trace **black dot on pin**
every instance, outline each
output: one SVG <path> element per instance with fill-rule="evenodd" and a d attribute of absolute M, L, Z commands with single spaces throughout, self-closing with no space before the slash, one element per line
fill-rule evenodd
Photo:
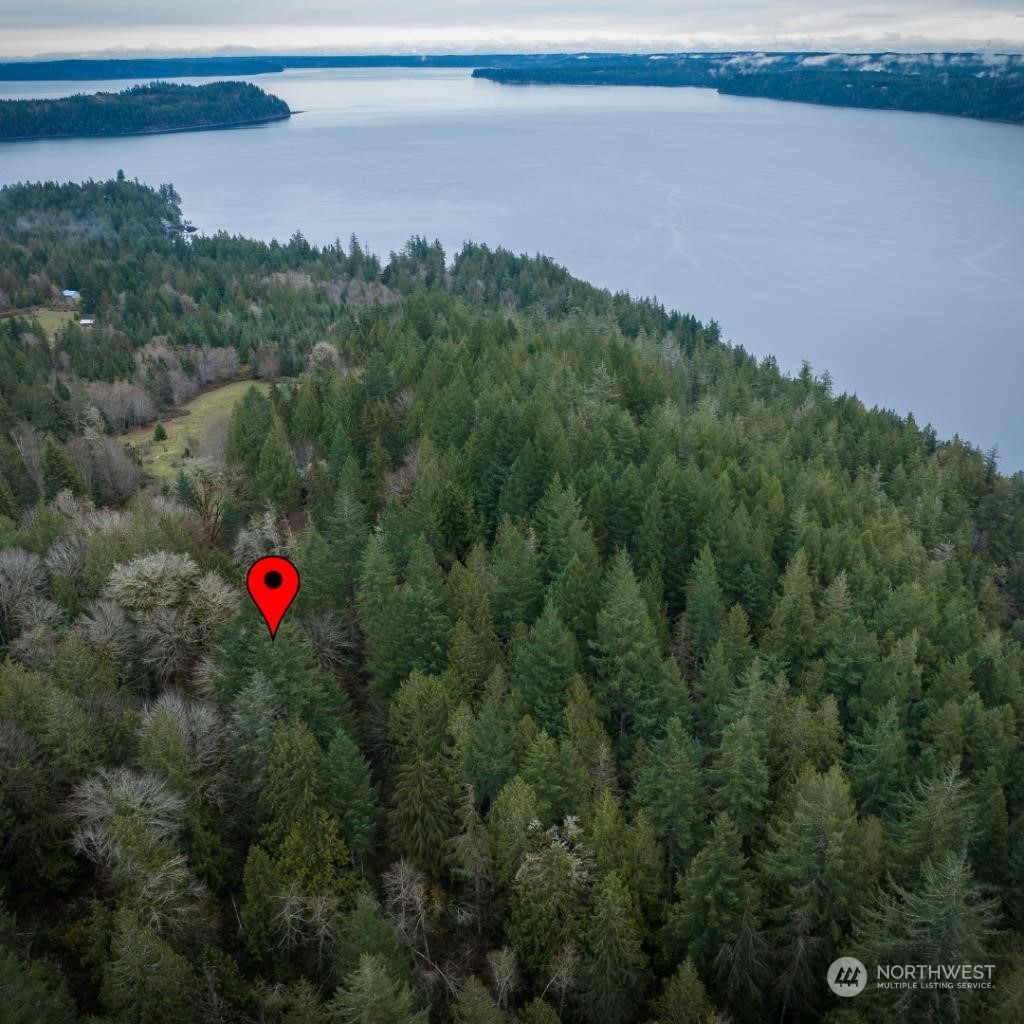
<path fill-rule="evenodd" d="M 276 570 L 271 570 L 266 573 L 264 577 L 264 582 L 267 588 L 273 590 L 279 588 L 284 580 L 281 573 Z"/>

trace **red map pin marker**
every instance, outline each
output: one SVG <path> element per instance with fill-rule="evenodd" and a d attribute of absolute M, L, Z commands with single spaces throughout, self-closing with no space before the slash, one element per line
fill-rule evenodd
<path fill-rule="evenodd" d="M 288 559 L 278 556 L 268 556 L 255 561 L 247 575 L 247 587 L 249 594 L 267 623 L 272 640 L 275 636 L 280 622 L 298 593 L 300 581 L 297 569 Z"/>

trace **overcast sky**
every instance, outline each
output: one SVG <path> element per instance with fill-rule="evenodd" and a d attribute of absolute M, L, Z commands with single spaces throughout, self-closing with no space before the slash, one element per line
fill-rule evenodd
<path fill-rule="evenodd" d="M 898 0 L 883 4 L 845 5 L 809 0 L 733 0 L 725 10 L 722 0 L 438 0 L 390 0 L 385 4 L 351 0 L 176 0 L 152 5 L 143 0 L 0 0 L 0 56 L 24 56 L 160 49 L 193 51 L 252 48 L 262 52 L 438 52 L 552 49 L 912 49 L 916 48 L 1024 50 L 1024 7 L 1021 0 Z"/>

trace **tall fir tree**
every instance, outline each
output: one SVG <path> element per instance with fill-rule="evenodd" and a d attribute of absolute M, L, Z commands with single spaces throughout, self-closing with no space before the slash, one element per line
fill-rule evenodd
<path fill-rule="evenodd" d="M 392 974 L 387 965 L 379 956 L 363 955 L 356 969 L 342 979 L 342 984 L 330 1002 L 331 1024 L 428 1024 L 428 1015 L 426 1009 L 417 1009 L 413 993 L 409 985 Z"/>
<path fill-rule="evenodd" d="M 625 886 L 616 872 L 611 872 L 598 881 L 593 897 L 593 904 L 585 936 L 585 952 L 581 973 L 581 997 L 585 1019 L 592 1024 L 624 1024 L 632 1018 L 646 985 L 647 959 L 641 944 L 641 932 L 633 903 Z"/>
<path fill-rule="evenodd" d="M 518 691 L 526 710 L 544 728 L 553 734 L 557 731 L 568 695 L 569 684 L 576 669 L 576 645 L 571 633 L 563 626 L 553 602 L 547 602 L 543 613 L 531 629 L 527 637 L 516 646 L 511 675 L 511 683 Z"/>
<path fill-rule="evenodd" d="M 376 788 L 373 783 L 369 766 L 359 748 L 343 726 L 336 733 L 323 756 L 324 805 L 338 817 L 344 838 L 354 858 L 362 862 L 371 852 L 379 811 L 379 804 Z"/>
<path fill-rule="evenodd" d="M 725 614 L 725 600 L 718 578 L 715 561 L 709 546 L 705 545 L 692 567 L 686 587 L 686 618 L 690 643 L 698 661 L 702 661 L 718 637 Z"/>
<path fill-rule="evenodd" d="M 656 727 L 664 699 L 665 671 L 655 632 L 628 557 L 624 552 L 619 552 L 613 560 L 607 574 L 604 601 L 598 614 L 596 639 L 592 643 L 595 684 L 594 694 L 613 727 L 613 739 L 621 750 L 629 752 L 639 737 L 649 737 Z"/>
<path fill-rule="evenodd" d="M 455 818 L 456 792 L 446 769 L 439 758 L 429 758 L 417 753 L 410 761 L 400 761 L 393 772 L 395 781 L 389 818 L 395 848 L 424 870 L 438 876 L 450 860 L 449 845 L 456 831 Z"/>
<path fill-rule="evenodd" d="M 634 804 L 645 811 L 652 821 L 657 836 L 665 844 L 670 866 L 680 869 L 692 854 L 699 839 L 700 826 L 706 810 L 706 797 L 696 744 L 677 717 L 668 721 L 665 734 L 653 743 L 648 760 L 639 768 L 633 794 Z"/>
<path fill-rule="evenodd" d="M 755 845 L 762 832 L 769 800 L 770 777 L 767 765 L 762 755 L 759 737 L 749 718 L 745 714 L 725 728 L 719 753 L 708 775 L 715 788 L 712 798 L 712 805 L 718 812 L 728 814 L 733 826 L 748 844 Z"/>
<path fill-rule="evenodd" d="M 47 434 L 44 443 L 42 457 L 43 499 L 51 502 L 62 490 L 67 490 L 76 495 L 85 494 L 85 485 L 81 475 L 63 446 L 52 434 Z"/>
<path fill-rule="evenodd" d="M 302 481 L 294 455 L 287 441 L 283 425 L 278 417 L 274 418 L 260 450 L 254 483 L 257 496 L 273 508 L 287 512 L 297 508 L 301 497 Z"/>
<path fill-rule="evenodd" d="M 726 812 L 715 818 L 709 841 L 692 860 L 677 882 L 677 902 L 670 913 L 670 932 L 685 945 L 687 954 L 697 963 L 706 966 L 711 964 L 725 944 L 734 943 L 737 937 L 741 910 L 749 894 L 750 879 L 742 846 L 742 836 Z"/>

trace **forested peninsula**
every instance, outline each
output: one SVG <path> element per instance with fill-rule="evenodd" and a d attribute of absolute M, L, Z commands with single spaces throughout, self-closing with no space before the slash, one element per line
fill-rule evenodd
<path fill-rule="evenodd" d="M 941 54 L 800 54 L 728 53 L 722 54 L 609 55 L 603 54 L 574 55 L 523 64 L 500 62 L 474 70 L 474 76 L 508 84 L 630 85 L 715 88 L 719 93 L 835 106 L 934 113 L 1024 124 L 1024 58 L 1019 55 Z"/>
<path fill-rule="evenodd" d="M 52 138 L 114 136 L 237 127 L 289 118 L 291 112 L 284 101 L 248 83 L 228 81 L 197 86 L 160 82 L 136 86 L 117 93 L 78 94 L 56 99 L 0 100 L 0 141 Z"/>
<path fill-rule="evenodd" d="M 0 190 L 0 1001 L 4 1024 L 522 1024 L 1003 1023 L 1020 1018 L 1024 960 L 1024 476 L 1002 476 L 993 456 L 840 392 L 807 365 L 796 377 L 722 339 L 717 324 L 583 284 L 553 262 L 468 243 L 452 258 L 420 237 L 381 262 L 353 239 L 318 248 L 297 233 L 286 243 L 183 234 L 178 193 L 119 181 L 15 186 Z M 224 431 L 197 437 L 170 478 L 147 480 L 140 446 L 124 447 L 124 431 L 171 413 L 202 389 L 251 378 Z M 243 584 L 255 558 L 286 555 L 302 576 L 297 600 L 272 642 Z M 877 987 L 875 964 L 920 965 L 924 971 L 980 964 L 992 987 Z M 854 1001 L 832 995 L 825 972 L 841 955 L 860 957 L 873 979 Z"/>

